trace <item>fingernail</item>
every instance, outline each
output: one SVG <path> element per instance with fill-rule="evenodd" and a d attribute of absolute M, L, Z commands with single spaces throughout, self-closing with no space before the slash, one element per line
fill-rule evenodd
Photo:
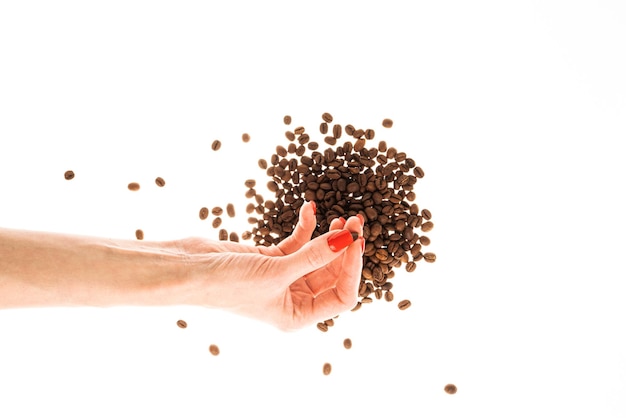
<path fill-rule="evenodd" d="M 316 215 L 316 209 L 317 209 L 315 201 L 310 201 L 313 211 L 314 215 Z"/>
<path fill-rule="evenodd" d="M 339 220 L 342 224 L 343 225 L 347 224 L 346 223 L 346 219 L 344 218 L 338 218 Z"/>
<path fill-rule="evenodd" d="M 364 218 L 360 213 L 356 215 L 359 219 L 362 227 L 363 225 L 364 227 Z"/>
<path fill-rule="evenodd" d="M 334 235 L 328 239 L 328 243 L 329 247 L 333 252 L 337 252 L 345 248 L 358 239 L 358 234 L 347 230 L 342 230 L 342 231 Z"/>
<path fill-rule="evenodd" d="M 363 237 L 361 240 L 361 251 L 362 255 L 364 253 L 365 245 L 365 240 Z"/>

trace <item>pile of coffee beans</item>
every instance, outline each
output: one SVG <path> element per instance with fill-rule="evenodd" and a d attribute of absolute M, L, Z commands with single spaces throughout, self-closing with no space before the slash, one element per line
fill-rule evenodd
<path fill-rule="evenodd" d="M 433 229 L 432 214 L 428 209 L 420 209 L 415 200 L 416 196 L 413 189 L 418 180 L 424 177 L 424 172 L 412 158 L 381 140 L 375 146 L 371 143 L 375 135 L 374 129 L 335 124 L 331 128 L 334 118 L 328 113 L 323 113 L 319 131 L 325 136 L 324 142 L 330 146 L 322 150 L 302 125 L 284 133 L 288 144 L 276 146 L 276 152 L 268 160 L 260 158 L 258 166 L 269 176 L 267 187 L 274 197 L 266 200 L 258 197 L 252 183 L 247 183 L 246 197 L 255 199 L 255 203 L 248 204 L 247 213 L 256 212 L 256 217 L 250 216 L 247 221 L 255 227 L 245 235 L 251 237 L 255 245 L 274 246 L 291 235 L 297 222 L 299 210 L 305 201 L 315 201 L 317 208 L 317 227 L 312 238 L 328 232 L 331 222 L 339 217 L 344 218 L 361 214 L 365 220 L 363 234 L 366 241 L 358 302 L 353 311 L 376 299 L 393 300 L 392 283 L 388 280 L 394 277 L 394 268 L 404 267 L 409 272 L 414 272 L 419 261 L 435 262 L 435 253 L 423 251 L 430 243 L 430 239 L 423 234 Z M 317 324 L 320 331 L 327 331 L 333 319 Z M 403 311 L 410 306 L 410 301 L 404 300 L 397 305 Z M 392 119 L 383 119 L 382 126 L 389 129 L 393 124 Z M 342 145 L 336 145 L 344 132 L 347 138 Z M 283 120 L 286 125 L 291 124 L 292 118 L 286 115 Z"/>

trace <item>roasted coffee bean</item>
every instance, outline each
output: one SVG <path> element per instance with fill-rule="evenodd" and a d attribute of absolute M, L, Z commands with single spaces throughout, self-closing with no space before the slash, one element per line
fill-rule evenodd
<path fill-rule="evenodd" d="M 248 240 L 252 237 L 252 233 L 249 231 L 244 231 L 241 236 L 242 239 L 244 240 Z"/>
<path fill-rule="evenodd" d="M 347 124 L 349 125 L 346 125 L 344 129 L 345 129 L 345 133 L 350 136 L 352 136 L 354 134 L 355 128 L 351 124 Z"/>
<path fill-rule="evenodd" d="M 229 203 L 226 208 L 227 213 L 230 218 L 235 217 L 235 209 L 233 204 L 231 203 Z"/>
<path fill-rule="evenodd" d="M 222 219 L 220 217 L 216 217 L 212 222 L 212 227 L 214 228 L 218 228 L 222 223 Z"/>
<path fill-rule="evenodd" d="M 177 326 L 184 329 L 185 328 L 187 327 L 187 323 L 183 320 L 178 320 L 177 322 Z"/>
<path fill-rule="evenodd" d="M 287 115 L 285 115 L 283 119 L 284 124 L 286 125 L 290 125 L 292 120 L 291 116 Z"/>
<path fill-rule="evenodd" d="M 272 192 L 277 192 L 279 188 L 276 182 L 273 181 L 269 181 L 267 184 L 267 188 Z"/>
<path fill-rule="evenodd" d="M 320 125 L 320 133 L 324 135 L 326 135 L 328 131 L 328 124 L 324 122 L 323 121 Z"/>
<path fill-rule="evenodd" d="M 325 375 L 329 375 L 331 373 L 332 369 L 331 364 L 329 363 L 325 363 L 323 366 L 323 374 Z"/>
<path fill-rule="evenodd" d="M 433 222 L 429 221 L 421 224 L 421 229 L 423 232 L 428 232 L 432 230 L 434 226 Z"/>
<path fill-rule="evenodd" d="M 139 183 L 133 182 L 132 182 L 128 184 L 128 189 L 132 191 L 137 191 L 141 188 L 140 187 Z"/>
<path fill-rule="evenodd" d="M 214 140 L 211 146 L 212 150 L 214 151 L 218 151 L 221 147 L 221 141 L 217 140 Z"/>
<path fill-rule="evenodd" d="M 256 206 L 252 203 L 249 203 L 246 207 L 246 213 L 250 214 L 254 211 L 255 207 Z"/>
<path fill-rule="evenodd" d="M 264 159 L 259 159 L 258 162 L 258 166 L 262 169 L 264 170 L 268 168 L 268 165 L 266 160 Z"/>
<path fill-rule="evenodd" d="M 256 193 L 255 189 L 248 189 L 245 194 L 246 198 L 253 198 L 256 194 Z"/>
<path fill-rule="evenodd" d="M 374 138 L 375 136 L 375 131 L 372 129 L 366 129 L 364 133 L 366 139 L 370 140 Z"/>
<path fill-rule="evenodd" d="M 328 330 L 328 325 L 322 322 L 318 322 L 320 323 L 317 323 L 317 327 L 320 331 L 325 332 L 329 331 Z"/>
<path fill-rule="evenodd" d="M 222 229 L 219 232 L 219 239 L 220 241 L 224 241 L 228 240 L 228 237 L 229 235 L 227 231 L 228 230 Z"/>
<path fill-rule="evenodd" d="M 408 309 L 411 305 L 411 302 L 408 300 L 404 300 L 398 303 L 398 307 L 400 310 L 404 310 Z"/>
<path fill-rule="evenodd" d="M 350 338 L 346 338 L 345 340 L 344 338 L 343 344 L 344 348 L 349 349 L 353 348 L 352 347 L 352 342 Z"/>
<path fill-rule="evenodd" d="M 233 232 L 231 232 L 229 236 L 230 241 L 233 242 L 239 242 L 239 238 L 237 233 Z"/>
<path fill-rule="evenodd" d="M 391 128 L 393 124 L 393 121 L 391 119 L 385 118 L 382 123 L 383 127 L 387 128 Z"/>
<path fill-rule="evenodd" d="M 285 137 L 290 141 L 294 141 L 295 139 L 295 135 L 294 133 L 290 131 L 286 131 L 285 133 Z"/>
<path fill-rule="evenodd" d="M 248 223 L 251 224 L 256 224 L 258 222 L 257 218 L 252 217 L 248 217 Z"/>
<path fill-rule="evenodd" d="M 278 156 L 282 157 L 286 157 L 287 155 L 287 149 L 280 145 L 276 147 L 276 152 Z"/>
<path fill-rule="evenodd" d="M 448 384 L 444 387 L 444 391 L 449 394 L 455 394 L 457 391 L 457 387 L 453 384 Z"/>
<path fill-rule="evenodd" d="M 301 127 L 297 127 L 294 131 L 295 134 L 297 135 L 301 135 L 305 132 L 305 128 L 300 126 Z"/>
<path fill-rule="evenodd" d="M 143 240 L 144 238 L 144 234 L 142 230 L 141 229 L 137 229 L 135 232 L 136 239 L 139 240 Z"/>
<path fill-rule="evenodd" d="M 338 140 L 334 137 L 330 136 L 326 136 L 324 139 L 325 143 L 326 143 L 332 146 L 336 145 L 337 141 Z"/>
<path fill-rule="evenodd" d="M 426 246 L 430 244 L 430 240 L 429 238 L 425 236 L 421 236 L 419 239 L 420 244 Z"/>
<path fill-rule="evenodd" d="M 411 272 L 415 271 L 416 267 L 416 266 L 415 262 L 410 262 L 406 264 L 405 268 L 407 272 Z"/>
<path fill-rule="evenodd" d="M 208 216 L 209 212 L 208 208 L 204 207 L 202 207 L 199 212 L 199 216 L 201 220 L 205 220 Z"/>
<path fill-rule="evenodd" d="M 245 144 L 246 143 L 250 141 L 250 135 L 248 133 L 244 133 L 243 135 L 242 133 L 242 140 Z"/>
<path fill-rule="evenodd" d="M 333 127 L 333 136 L 337 139 L 339 139 L 341 137 L 342 133 L 342 129 L 341 125 L 337 124 L 336 123 Z"/>
<path fill-rule="evenodd" d="M 66 180 L 70 180 L 74 178 L 75 176 L 74 172 L 70 170 L 69 170 L 64 173 L 64 177 Z"/>
<path fill-rule="evenodd" d="M 218 346 L 214 344 L 211 344 L 209 347 L 209 351 L 212 355 L 216 356 L 220 354 L 220 351 Z"/>
<path fill-rule="evenodd" d="M 424 253 L 423 256 L 424 260 L 429 263 L 432 263 L 436 261 L 436 255 L 433 253 Z"/>
<path fill-rule="evenodd" d="M 257 182 L 253 179 L 249 179 L 244 182 L 244 183 L 246 187 L 251 188 L 255 187 L 256 183 Z"/>
<path fill-rule="evenodd" d="M 422 167 L 415 167 L 413 170 L 416 177 L 419 178 L 423 178 L 424 176 L 424 171 L 420 168 Z"/>
<path fill-rule="evenodd" d="M 384 295 L 385 300 L 388 302 L 389 302 L 393 301 L 394 296 L 393 293 L 389 290 L 387 290 Z M 390 283 L 384 283 L 387 284 L 392 284 Z"/>
<path fill-rule="evenodd" d="M 355 129 L 352 135 L 352 136 L 357 139 L 362 137 L 364 134 L 365 133 L 364 130 L 360 129 Z"/>
<path fill-rule="evenodd" d="M 330 327 L 334 326 L 334 321 L 331 317 L 331 319 L 325 320 L 324 323 L 325 324 L 329 327 Z"/>
<path fill-rule="evenodd" d="M 319 148 L 319 144 L 316 142 L 309 142 L 308 145 L 307 145 L 310 150 L 317 150 Z"/>
<path fill-rule="evenodd" d="M 213 207 L 211 211 L 212 214 L 216 216 L 218 216 L 222 215 L 223 211 L 224 210 L 220 207 Z"/>
<path fill-rule="evenodd" d="M 163 178 L 159 177 L 158 176 L 155 180 L 155 184 L 156 183 L 158 187 L 163 187 L 165 184 L 165 182 Z"/>
<path fill-rule="evenodd" d="M 333 118 L 331 114 L 327 113 L 323 113 L 322 118 L 326 123 L 331 123 L 333 120 Z"/>
<path fill-rule="evenodd" d="M 432 216 L 430 211 L 427 209 L 422 209 L 421 214 L 424 220 L 430 220 Z"/>

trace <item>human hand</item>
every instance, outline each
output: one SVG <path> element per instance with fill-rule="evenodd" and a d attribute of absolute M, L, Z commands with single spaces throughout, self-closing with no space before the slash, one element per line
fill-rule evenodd
<path fill-rule="evenodd" d="M 275 247 L 254 247 L 240 243 L 209 241 L 195 238 L 179 241 L 178 246 L 186 257 L 191 286 L 188 290 L 192 303 L 212 307 L 217 307 L 273 324 L 282 330 L 292 330 L 333 317 L 356 306 L 362 268 L 362 253 L 364 244 L 362 219 L 358 217 L 338 218 L 331 223 L 329 232 L 311 240 L 316 224 L 314 203 L 307 202 L 300 209 L 299 219 L 293 234 Z"/>

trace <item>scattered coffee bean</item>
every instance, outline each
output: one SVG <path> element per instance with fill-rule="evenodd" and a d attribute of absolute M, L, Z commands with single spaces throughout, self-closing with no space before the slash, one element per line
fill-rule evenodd
<path fill-rule="evenodd" d="M 329 375 L 331 373 L 332 367 L 330 363 L 325 363 L 323 367 L 323 374 L 325 375 Z"/>
<path fill-rule="evenodd" d="M 222 215 L 223 211 L 224 210 L 220 207 L 213 207 L 211 211 L 212 214 L 216 216 L 218 216 Z"/>
<path fill-rule="evenodd" d="M 143 240 L 144 238 L 144 234 L 142 230 L 141 229 L 137 229 L 135 232 L 136 239 L 139 240 Z"/>
<path fill-rule="evenodd" d="M 233 232 L 231 232 L 229 236 L 230 241 L 233 242 L 239 242 L 239 237 L 237 233 Z"/>
<path fill-rule="evenodd" d="M 128 184 L 128 189 L 132 191 L 137 191 L 141 188 L 140 187 L 139 183 L 133 182 L 132 182 Z"/>
<path fill-rule="evenodd" d="M 453 384 L 448 384 L 444 387 L 444 391 L 449 394 L 455 394 L 457 391 L 457 387 Z"/>
<path fill-rule="evenodd" d="M 375 136 L 375 131 L 372 129 L 369 129 L 365 130 L 364 134 L 366 138 L 366 139 L 370 140 L 374 138 Z"/>
<path fill-rule="evenodd" d="M 247 240 L 251 239 L 252 235 L 252 233 L 248 231 L 244 231 L 241 236 L 241 237 L 243 240 Z"/>
<path fill-rule="evenodd" d="M 217 140 L 214 140 L 211 146 L 212 150 L 217 151 L 221 148 L 221 141 Z"/>
<path fill-rule="evenodd" d="M 211 344 L 209 347 L 209 351 L 212 355 L 216 356 L 220 354 L 220 351 L 218 346 L 214 344 Z"/>
<path fill-rule="evenodd" d="M 249 203 L 246 208 L 246 213 L 250 214 L 254 211 L 255 207 L 256 206 L 252 203 Z"/>
<path fill-rule="evenodd" d="M 326 123 L 331 123 L 333 120 L 333 118 L 331 114 L 327 113 L 323 113 L 322 118 Z"/>
<path fill-rule="evenodd" d="M 433 253 L 424 253 L 423 256 L 424 260 L 429 263 L 432 263 L 436 261 L 436 255 Z"/>
<path fill-rule="evenodd" d="M 326 135 L 328 131 L 328 124 L 324 122 L 323 121 L 320 125 L 320 133 Z"/>
<path fill-rule="evenodd" d="M 421 229 L 423 232 L 428 232 L 432 230 L 434 226 L 433 222 L 429 221 L 421 224 Z"/>
<path fill-rule="evenodd" d="M 328 330 L 328 325 L 322 322 L 319 322 L 317 325 L 317 327 L 320 331 L 325 332 L 329 331 Z"/>
<path fill-rule="evenodd" d="M 382 126 L 386 128 L 391 128 L 393 125 L 393 121 L 391 119 L 385 118 L 382 123 Z"/>
<path fill-rule="evenodd" d="M 352 343 L 351 339 L 347 338 L 345 340 L 344 338 L 343 344 L 344 348 L 349 349 L 352 347 Z"/>
<path fill-rule="evenodd" d="M 301 135 L 305 132 L 305 128 L 303 127 L 296 127 L 298 128 L 294 129 L 294 133 L 297 135 Z"/>
<path fill-rule="evenodd" d="M 337 124 L 336 123 L 333 127 L 333 134 L 334 138 L 338 139 L 341 137 L 342 133 L 342 129 L 341 125 Z"/>
<path fill-rule="evenodd" d="M 258 166 L 262 169 L 264 170 L 268 168 L 268 165 L 266 160 L 264 159 L 259 159 L 258 162 Z"/>
<path fill-rule="evenodd" d="M 290 125 L 292 120 L 291 116 L 287 115 L 285 115 L 283 119 L 284 124 L 286 125 Z"/>
<path fill-rule="evenodd" d="M 156 185 L 159 187 L 163 187 L 165 184 L 165 182 L 163 178 L 159 177 L 158 176 L 155 180 Z"/>
<path fill-rule="evenodd" d="M 392 292 L 389 290 L 388 289 L 385 293 L 384 298 L 387 302 L 389 302 L 393 301 L 394 296 Z M 391 284 L 390 282 L 389 284 Z"/>
<path fill-rule="evenodd" d="M 235 208 L 233 204 L 231 203 L 229 203 L 226 208 L 227 213 L 230 218 L 235 217 Z"/>
<path fill-rule="evenodd" d="M 204 207 L 202 207 L 199 212 L 199 216 L 201 220 L 205 220 L 208 216 L 209 212 L 208 208 Z"/>
<path fill-rule="evenodd" d="M 218 236 L 220 241 L 224 241 L 228 240 L 229 235 L 226 229 L 221 229 Z"/>
<path fill-rule="evenodd" d="M 178 320 L 177 322 L 177 326 L 184 329 L 185 328 L 187 327 L 187 323 L 183 320 Z"/>
<path fill-rule="evenodd" d="M 411 302 L 408 300 L 404 300 L 398 303 L 398 307 L 400 310 L 404 310 L 408 309 L 411 305 Z"/>
<path fill-rule="evenodd" d="M 69 170 L 64 173 L 64 177 L 66 180 L 70 180 L 74 178 L 75 176 L 74 172 L 70 170 Z"/>
<path fill-rule="evenodd" d="M 250 140 L 250 135 L 248 133 L 244 133 L 243 135 L 242 133 L 242 140 L 244 143 L 248 143 Z"/>
<path fill-rule="evenodd" d="M 222 219 L 220 217 L 216 217 L 212 222 L 212 227 L 214 228 L 218 228 L 222 223 Z"/>

